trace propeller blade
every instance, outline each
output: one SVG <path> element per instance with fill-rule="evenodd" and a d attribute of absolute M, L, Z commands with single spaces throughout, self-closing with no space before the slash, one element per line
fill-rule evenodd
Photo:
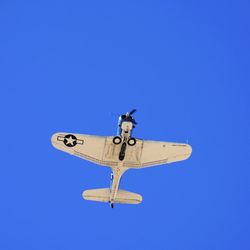
<path fill-rule="evenodd" d="M 128 115 L 131 115 L 135 113 L 136 111 L 136 109 L 134 109 L 128 113 L 130 114 Z"/>

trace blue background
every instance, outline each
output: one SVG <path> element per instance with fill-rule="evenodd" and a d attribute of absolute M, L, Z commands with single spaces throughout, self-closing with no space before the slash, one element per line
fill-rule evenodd
<path fill-rule="evenodd" d="M 0 240 L 0 249 L 154 249 L 193 250 L 250 249 L 250 164 L 249 59 L 250 55 L 249 12 L 249 1 L 47 1 L 12 1 L 2 0 L 0 4 L 0 77 L 1 105 Z M 51 135 L 59 131 L 103 135 L 112 135 L 116 133 L 117 115 L 133 109 L 137 108 L 136 118 L 139 124 L 133 133 L 137 137 L 164 141 L 189 142 L 193 148 L 193 154 L 189 160 L 178 163 L 140 170 L 130 170 L 125 174 L 121 184 L 121 188 L 142 194 L 144 199 L 141 205 L 117 205 L 112 211 L 106 203 L 87 202 L 80 197 L 83 190 L 109 186 L 110 170 L 71 156 L 53 148 L 50 142 Z"/>

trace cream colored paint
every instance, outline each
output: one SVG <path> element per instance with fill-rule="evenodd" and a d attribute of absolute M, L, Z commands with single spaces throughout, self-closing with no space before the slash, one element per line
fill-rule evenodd
<path fill-rule="evenodd" d="M 114 178 L 110 189 L 104 189 L 88 190 L 83 193 L 83 197 L 88 200 L 103 201 L 113 203 L 124 203 L 137 204 L 142 201 L 142 197 L 138 194 L 119 190 L 120 179 L 125 171 L 131 168 L 141 168 L 154 166 L 184 160 L 190 157 L 192 150 L 191 146 L 187 144 L 174 143 L 170 142 L 150 141 L 137 139 L 134 146 L 127 145 L 125 157 L 123 161 L 118 160 L 120 150 L 122 143 L 117 145 L 113 143 L 113 136 L 98 136 L 82 134 L 71 134 L 77 138 L 77 140 L 70 136 L 66 141 L 66 146 L 64 140 L 64 136 L 72 133 L 55 133 L 51 139 L 52 145 L 56 148 L 60 150 L 84 159 L 100 165 L 107 166 L 112 168 Z M 74 143 L 74 142 L 78 143 L 74 147 L 68 147 Z M 129 124 L 124 124 L 124 126 L 129 126 Z M 131 130 L 132 126 L 127 128 Z M 128 135 L 129 136 L 131 131 L 130 131 Z"/>

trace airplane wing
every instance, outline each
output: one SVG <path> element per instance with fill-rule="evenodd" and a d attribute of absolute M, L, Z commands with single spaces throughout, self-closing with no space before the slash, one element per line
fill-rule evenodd
<path fill-rule="evenodd" d="M 110 162 L 103 160 L 103 154 L 107 138 L 106 136 L 98 136 L 81 134 L 63 133 L 56 133 L 52 136 L 51 141 L 53 146 L 58 149 L 65 152 L 76 156 L 87 160 L 98 164 L 108 166 Z"/>
<path fill-rule="evenodd" d="M 144 140 L 136 139 L 136 144 L 133 146 L 127 146 L 124 161 L 120 161 L 118 156 L 121 149 L 121 144 L 117 145 L 113 143 L 114 136 L 98 136 L 82 134 L 61 133 L 57 133 L 52 136 L 51 140 L 54 147 L 60 150 L 84 159 L 103 166 L 115 167 L 121 165 L 130 168 L 141 168 L 164 164 L 174 162 L 185 160 L 191 155 L 192 149 L 190 145 L 177 143 Z"/>
<path fill-rule="evenodd" d="M 180 161 L 185 160 L 191 156 L 192 150 L 191 146 L 187 144 L 175 143 L 170 142 L 152 141 L 144 140 L 142 143 L 142 147 L 140 161 L 141 166 L 139 167 L 148 167 L 153 166 Z"/>
<path fill-rule="evenodd" d="M 69 133 L 59 132 L 52 135 L 51 141 L 53 146 L 58 149 L 65 152 L 70 154 L 84 159 L 100 165 L 111 167 L 116 167 L 121 163 L 118 158 L 121 146 L 121 144 L 116 146 L 113 142 L 114 136 L 97 136 L 93 135 Z M 132 162 L 130 161 L 127 163 L 132 167 L 135 162 L 133 156 Z"/>

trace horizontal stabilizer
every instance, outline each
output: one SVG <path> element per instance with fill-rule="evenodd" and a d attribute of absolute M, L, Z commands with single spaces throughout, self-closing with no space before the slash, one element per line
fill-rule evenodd
<path fill-rule="evenodd" d="M 123 190 L 118 190 L 115 200 L 115 203 L 130 204 L 138 204 L 142 202 L 142 196 L 138 194 Z"/>
<path fill-rule="evenodd" d="M 100 189 L 95 189 L 87 190 L 82 193 L 82 195 L 85 200 L 89 200 L 103 202 L 109 202 L 110 200 L 110 189 L 108 188 L 104 188 Z"/>
<path fill-rule="evenodd" d="M 89 200 L 103 202 L 110 202 L 110 189 L 108 188 L 103 188 L 101 189 L 96 189 L 88 190 L 84 191 L 82 195 L 84 199 Z M 118 190 L 117 194 L 113 203 L 132 204 L 137 204 L 141 203 L 142 199 L 142 196 L 138 194 L 130 192 L 123 190 Z"/>

